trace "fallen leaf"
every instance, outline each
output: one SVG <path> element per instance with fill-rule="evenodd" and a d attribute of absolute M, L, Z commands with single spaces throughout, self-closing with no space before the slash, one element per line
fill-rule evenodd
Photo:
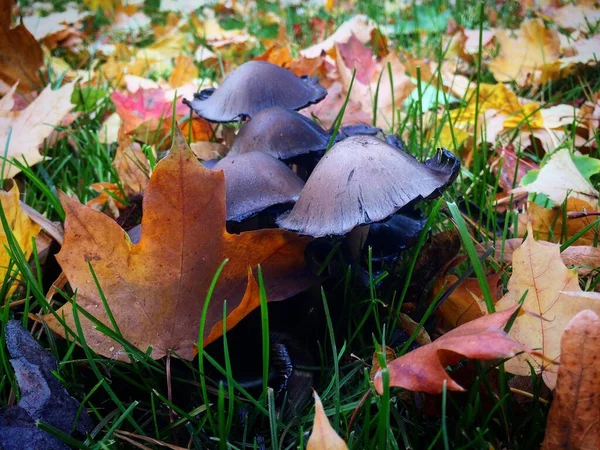
<path fill-rule="evenodd" d="M 341 43 L 337 44 L 336 48 L 344 62 L 345 66 L 352 70 L 353 68 L 356 69 L 355 79 L 359 82 L 365 85 L 369 83 L 377 70 L 374 57 L 372 50 L 366 46 L 352 33 L 349 39 L 346 43 Z"/>
<path fill-rule="evenodd" d="M 586 32 L 594 28 L 600 20 L 600 10 L 584 5 L 578 5 L 568 4 L 555 10 L 552 15 L 552 19 L 558 26 L 567 30 L 578 30 L 584 32 Z"/>
<path fill-rule="evenodd" d="M 172 88 L 176 88 L 191 83 L 194 79 L 198 77 L 199 73 L 198 69 L 195 65 L 191 57 L 186 55 L 181 54 L 176 57 L 174 67 L 168 81 Z"/>
<path fill-rule="evenodd" d="M 123 187 L 125 194 L 129 196 L 143 191 L 147 185 L 151 171 L 149 162 L 147 157 L 142 150 L 140 144 L 134 141 L 121 130 L 119 133 L 118 141 L 119 145 L 115 154 L 113 163 Z"/>
<path fill-rule="evenodd" d="M 13 183 L 12 187 L 8 192 L 4 191 L 0 191 L 0 200 L 3 211 L 14 237 L 22 252 L 25 259 L 29 258 L 33 250 L 32 239 L 36 237 L 40 230 L 40 226 L 33 222 L 23 210 L 19 201 L 19 190 L 17 184 Z M 7 235 L 3 227 L 0 227 L 0 283 L 6 279 L 7 271 L 11 258 L 7 249 L 8 243 Z M 8 292 L 10 295 L 15 289 L 17 284 L 13 283 Z"/>
<path fill-rule="evenodd" d="M 76 430 L 82 434 L 92 431 L 94 424 L 83 407 L 68 393 L 54 373 L 58 371 L 58 364 L 52 355 L 40 346 L 30 334 L 20 326 L 19 321 L 13 320 L 7 322 L 5 328 L 6 344 L 11 357 L 10 362 L 14 370 L 20 393 L 20 401 L 16 406 L 0 409 L 0 447 L 7 450 L 25 448 L 38 449 L 67 450 L 71 448 L 63 440 L 42 430 L 38 425 L 39 421 L 46 422 L 68 436 Z"/>
<path fill-rule="evenodd" d="M 133 246 L 123 230 L 111 219 L 82 205 L 62 194 L 61 199 L 67 215 L 65 226 L 65 242 L 57 258 L 72 287 L 78 291 L 77 303 L 105 324 L 110 322 L 89 270 L 87 261 L 91 263 L 120 330 L 126 340 L 143 351 L 152 346 L 152 358 L 160 358 L 172 350 L 184 359 L 192 359 L 198 336 L 199 322 L 208 288 L 218 267 L 225 258 L 229 259 L 212 294 L 205 325 L 204 338 L 218 336 L 210 331 L 223 317 L 223 302 L 227 300 L 228 313 L 234 312 L 248 291 L 248 267 L 262 266 L 268 300 L 273 301 L 283 300 L 308 287 L 315 281 L 305 268 L 304 249 L 310 239 L 282 230 L 260 230 L 233 235 L 225 231 L 225 189 L 223 173 L 205 169 L 192 154 L 182 134 L 176 131 L 171 151 L 155 168 L 145 192 L 141 240 Z M 94 325 L 80 314 L 84 335 L 89 346 L 99 354 L 124 361 L 129 360 L 122 347 L 98 331 Z M 74 327 L 72 305 L 67 303 L 58 312 L 70 327 Z M 53 315 L 45 315 L 45 319 L 52 330 L 63 336 L 67 333 Z"/>
<path fill-rule="evenodd" d="M 589 245 L 571 245 L 560 253 L 561 259 L 566 266 L 574 268 L 580 276 L 585 276 L 597 270 L 600 265 L 600 247 L 596 247 Z M 521 238 L 506 239 L 503 243 L 498 243 L 495 248 L 494 260 L 500 264 L 508 263 L 512 263 L 512 256 L 515 250 L 521 246 L 523 242 Z M 538 241 L 538 243 L 544 245 L 551 244 L 544 241 Z"/>
<path fill-rule="evenodd" d="M 436 315 L 442 319 L 442 329 L 449 330 L 476 319 L 487 314 L 487 308 L 483 298 L 483 294 L 479 282 L 477 278 L 465 278 L 441 304 L 436 311 Z M 429 298 L 430 302 L 440 298 L 442 294 L 459 280 L 458 276 L 447 272 L 463 259 L 461 258 L 451 261 L 436 278 Z M 499 288 L 502 272 L 498 272 L 489 275 L 486 277 L 489 289 L 492 295 L 492 299 L 495 304 L 499 297 Z"/>
<path fill-rule="evenodd" d="M 462 325 L 445 334 L 430 344 L 409 352 L 386 365 L 389 372 L 390 387 L 400 387 L 410 390 L 438 394 L 442 392 L 445 380 L 448 391 L 464 391 L 464 389 L 449 376 L 445 369 L 448 366 L 456 365 L 463 358 L 468 358 L 486 360 L 509 358 L 513 356 L 524 349 L 521 345 L 514 341 L 502 330 L 516 309 L 516 307 L 505 311 L 484 316 Z M 383 392 L 382 375 L 380 370 L 375 376 L 373 381 L 378 394 Z"/>
<path fill-rule="evenodd" d="M 534 181 L 530 183 L 512 190 L 512 193 L 517 194 L 523 192 L 544 194 L 556 204 L 560 205 L 568 198 L 573 198 L 582 200 L 588 203 L 594 208 L 598 208 L 598 201 L 599 193 L 584 177 L 578 169 L 575 164 L 568 149 L 561 149 L 552 155 L 548 161 L 543 165 Z"/>
<path fill-rule="evenodd" d="M 323 41 L 305 49 L 300 51 L 301 56 L 308 58 L 317 58 L 323 53 L 327 53 L 334 49 L 335 45 L 341 43 L 347 43 L 353 34 L 360 42 L 365 43 L 371 39 L 371 33 L 375 28 L 374 23 L 364 15 L 356 15 L 338 27 L 335 32 Z"/>
<path fill-rule="evenodd" d="M 546 432 L 541 450 L 570 449 L 593 450 L 600 448 L 600 397 L 598 393 L 600 389 L 600 319 L 594 311 L 584 310 L 573 317 L 567 325 L 561 338 L 560 363 L 555 394 L 547 420 Z"/>
<path fill-rule="evenodd" d="M 370 372 L 370 376 L 371 380 L 373 380 L 378 371 L 381 369 L 381 365 L 379 357 L 379 351 L 374 351 L 372 359 L 372 366 Z M 386 363 L 387 363 L 397 358 L 396 353 L 392 347 L 386 346 L 385 349 L 385 359 Z M 408 320 L 413 321 L 408 316 L 404 314 Z M 424 331 L 424 329 L 421 330 Z"/>
<path fill-rule="evenodd" d="M 505 367 L 508 372 L 518 375 L 529 375 L 532 366 L 536 373 L 541 373 L 545 384 L 552 389 L 556 381 L 556 368 L 554 362 L 558 361 L 560 354 L 560 338 L 568 322 L 579 312 L 585 309 L 591 309 L 600 313 L 600 300 L 593 297 L 593 293 L 583 292 L 579 286 L 577 271 L 567 268 L 560 258 L 560 247 L 557 243 L 543 245 L 537 242 L 530 231 L 526 240 L 513 254 L 513 270 L 508 285 L 508 292 L 496 305 L 497 310 L 513 309 L 524 296 L 522 311 L 511 327 L 509 335 L 524 346 L 542 352 L 543 357 L 533 354 L 522 354 L 506 362 Z"/>
<path fill-rule="evenodd" d="M 23 24 L 32 34 L 36 40 L 43 41 L 45 46 L 51 50 L 57 47 L 61 41 L 71 38 L 75 35 L 81 39 L 81 34 L 71 25 L 79 24 L 90 12 L 81 12 L 70 5 L 62 12 L 55 12 L 43 17 L 39 16 L 28 16 L 23 18 Z"/>
<path fill-rule="evenodd" d="M 551 79 L 556 78 L 560 71 L 560 40 L 557 31 L 547 28 L 541 19 L 534 19 L 522 23 L 521 28 L 515 33 L 515 37 L 510 36 L 509 31 L 498 30 L 496 36 L 501 48 L 501 52 L 499 56 L 488 63 L 488 67 L 498 82 L 505 82 L 516 81 L 518 85 L 523 86 L 543 83 Z"/>
<path fill-rule="evenodd" d="M 313 425 L 313 429 L 307 443 L 307 450 L 347 450 L 348 447 L 344 441 L 336 432 L 332 427 L 326 415 L 321 401 L 316 392 L 314 392 L 315 406 L 315 415 Z"/>
<path fill-rule="evenodd" d="M 363 112 L 370 117 L 373 115 L 376 100 L 377 124 L 389 128 L 396 120 L 397 112 L 415 87 L 406 71 L 397 54 L 391 53 L 378 63 L 366 85 L 356 79 L 350 92 L 350 99 L 360 105 Z M 341 82 L 346 92 L 349 90 L 352 77 L 352 69 L 347 67 L 342 57 L 342 52 L 338 50 L 336 56 L 336 62 Z M 391 75 L 389 68 L 391 66 Z"/>
<path fill-rule="evenodd" d="M 290 53 L 289 45 L 280 43 L 271 46 L 261 55 L 252 59 L 259 61 L 264 61 L 283 67 L 287 68 L 289 66 L 293 59 Z M 309 74 L 303 73 L 302 75 L 311 75 Z"/>
<path fill-rule="evenodd" d="M 38 148 L 46 138 L 50 136 L 56 126 L 60 125 L 63 119 L 72 108 L 71 99 L 74 88 L 74 83 L 69 83 L 56 90 L 52 90 L 50 86 L 46 87 L 23 111 L 11 111 L 13 100 L 14 89 L 0 100 L 0 148 L 7 149 L 6 157 L 8 163 L 4 175 L 4 179 L 14 177 L 21 170 L 9 162 L 14 158 L 20 162 L 26 161 L 28 165 L 32 166 L 44 160 Z"/>
<path fill-rule="evenodd" d="M 0 80 L 11 86 L 18 82 L 18 89 L 23 92 L 28 92 L 40 89 L 44 84 L 39 75 L 39 71 L 42 67 L 44 63 L 43 54 L 41 47 L 35 38 L 27 29 L 25 25 L 21 24 L 11 30 L 8 23 L 4 26 L 0 26 Z"/>
<path fill-rule="evenodd" d="M 566 203 L 550 208 L 543 207 L 533 202 L 528 202 L 527 211 L 519 215 L 518 220 L 518 236 L 522 238 L 527 230 L 527 223 L 531 222 L 535 236 L 539 239 L 550 241 L 564 242 L 568 239 L 573 237 L 589 225 L 596 221 L 596 217 L 583 215 L 578 218 L 568 218 L 568 214 L 576 212 L 584 213 L 597 212 L 597 208 L 594 208 L 586 202 L 577 198 L 569 198 Z M 598 231 L 597 227 L 593 227 L 577 238 L 576 243 L 580 245 L 593 245 L 597 240 Z"/>

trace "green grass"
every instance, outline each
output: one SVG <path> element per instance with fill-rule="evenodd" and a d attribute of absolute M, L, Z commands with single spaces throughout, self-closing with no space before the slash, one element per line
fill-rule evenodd
<path fill-rule="evenodd" d="M 475 276 L 482 282 L 488 269 L 500 269 L 492 260 L 477 257 L 472 239 L 497 247 L 513 236 L 515 213 L 498 214 L 492 204 L 499 184 L 488 163 L 493 148 L 477 147 L 471 168 L 462 167 L 460 176 L 439 201 L 421 205 L 429 220 L 416 245 L 402 254 L 398 263 L 374 272 L 370 252 L 364 250 L 368 280 L 364 284 L 357 266 L 342 267 L 343 275 L 331 275 L 324 265 L 322 291 L 315 291 L 310 313 L 320 327 L 306 333 L 312 337 L 314 389 L 319 393 L 331 422 L 352 449 L 469 449 L 510 448 L 522 450 L 538 448 L 544 435 L 548 396 L 539 377 L 532 375 L 533 395 L 528 399 L 510 389 L 510 376 L 497 369 L 502 363 L 465 363 L 451 370 L 458 375 L 469 372 L 472 380 L 464 394 L 446 391 L 439 397 L 388 388 L 382 345 L 395 345 L 399 356 L 408 351 L 418 332 L 394 344 L 394 318 L 403 307 L 413 280 L 422 283 L 415 321 L 431 332 L 434 327 L 434 312 L 438 297 L 428 306 L 426 302 L 432 280 L 421 280 L 414 270 L 429 235 L 458 228 L 468 260 L 459 267 L 459 276 Z M 224 338 L 201 352 L 195 362 L 185 362 L 172 357 L 156 361 L 124 340 L 116 323 L 102 324 L 77 306 L 77 294 L 68 289 L 56 296 L 60 303 L 73 303 L 76 326 L 66 340 L 56 338 L 44 327 L 38 339 L 58 359 L 60 379 L 98 424 L 90 436 L 74 439 L 45 423 L 39 426 L 76 448 L 132 448 L 131 439 L 149 448 L 164 448 L 161 442 L 185 448 L 247 449 L 252 448 L 294 449 L 305 446 L 315 411 L 310 401 L 293 415 L 278 414 L 273 387 L 266 384 L 269 371 L 270 332 L 278 326 L 269 316 L 262 279 L 259 274 L 262 304 L 253 332 L 261 343 L 253 350 L 263 376 L 259 388 L 248 387 L 244 380 L 237 380 L 234 364 L 236 329 L 224 333 Z M 108 95 L 85 109 L 68 131 L 74 150 L 64 137 L 51 148 L 43 149 L 49 160 L 30 168 L 23 167 L 19 180 L 24 202 L 58 222 L 65 218 L 57 196 L 58 189 L 76 195 L 83 203 L 97 195 L 88 187 L 95 182 L 121 183 L 112 164 L 116 146 L 99 142 L 100 117 L 113 110 Z M 20 398 L 4 342 L 4 324 L 9 317 L 21 318 L 25 326 L 33 326 L 26 311 L 52 313 L 58 305 L 50 305 L 45 297 L 48 280 L 42 279 L 40 262 L 31 264 L 22 255 L 14 238 L 7 232 L 12 271 L 22 277 L 21 287 L 9 297 L 4 287 L 0 293 L 3 302 L 0 341 L 0 406 L 11 404 Z M 423 26 L 417 15 L 396 8 L 392 13 L 369 1 L 359 1 L 354 12 L 367 14 L 389 33 L 393 44 L 416 55 L 437 54 L 441 61 L 445 53 L 438 31 L 430 31 L 424 38 L 406 29 Z M 408 136 L 405 149 L 422 160 L 435 153 L 435 143 L 425 137 L 430 126 L 437 137 L 445 120 L 433 115 L 429 124 L 424 117 L 422 87 L 418 82 L 418 100 L 409 107 L 405 120 L 393 120 L 394 132 Z M 523 90 L 519 93 L 544 104 L 574 101 L 600 89 L 599 69 L 588 68 L 562 80 L 545 85 L 535 92 Z M 279 9 L 273 2 L 257 1 L 259 11 L 273 11 L 283 18 L 294 52 L 311 44 L 310 21 L 312 15 L 341 24 L 349 14 L 316 10 Z M 81 317 L 95 321 L 98 329 L 124 346 L 131 356 L 132 364 L 98 357 L 88 346 L 81 331 Z M 455 9 L 442 1 L 432 1 L 418 13 L 449 14 L 464 27 L 485 28 L 489 25 L 483 3 L 457 1 Z M 384 394 L 376 395 L 368 374 L 374 352 L 379 352 L 384 378 Z M 497 12 L 500 26 L 517 27 L 516 2 L 504 2 Z M 251 15 L 246 28 L 255 35 L 272 33 L 259 15 Z M 471 75 L 474 84 L 494 80 L 479 63 Z M 327 259 L 333 264 L 343 260 L 338 244 Z M 445 93 L 440 93 L 432 109 L 449 106 Z M 201 68 L 202 76 L 220 78 L 218 70 Z M 295 23 L 308 39 L 294 42 Z M 145 7 L 153 18 L 165 18 L 153 5 Z M 26 308 L 10 306 L 11 301 L 26 298 Z M 258 46 L 242 59 L 263 53 L 264 47 Z M 485 304 L 493 311 L 489 290 L 484 289 Z M 230 17 L 227 27 L 240 27 L 239 18 Z M 106 18 L 98 11 L 93 23 L 106 23 Z M 218 278 L 221 266 L 207 295 L 207 304 Z M 97 88 L 110 93 L 114 87 L 103 83 Z M 198 348 L 202 349 L 203 329 L 199 330 Z M 11 231 L 2 212 L 3 229 Z M 574 242 L 556 237 L 566 247 Z M 590 285 L 595 287 L 598 278 L 593 276 Z M 225 354 L 222 361 L 212 352 Z"/>

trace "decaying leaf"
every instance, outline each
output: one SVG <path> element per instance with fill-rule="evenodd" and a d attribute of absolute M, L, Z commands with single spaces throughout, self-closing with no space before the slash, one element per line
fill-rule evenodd
<path fill-rule="evenodd" d="M 0 191 L 0 203 L 15 239 L 27 260 L 33 251 L 32 238 L 36 237 L 40 230 L 40 226 L 33 222 L 23 210 L 19 201 L 19 190 L 17 184 L 13 182 L 13 185 L 8 192 Z M 0 284 L 5 278 L 10 260 L 10 256 L 6 248 L 8 244 L 7 235 L 4 229 L 0 225 Z M 8 293 L 12 293 L 17 286 L 13 284 Z"/>
<path fill-rule="evenodd" d="M 46 87 L 23 111 L 11 111 L 14 103 L 13 97 L 16 85 L 0 101 L 0 148 L 7 149 L 7 164 L 3 175 L 4 179 L 13 177 L 21 171 L 14 165 L 10 164 L 10 160 L 15 159 L 22 163 L 24 159 L 31 166 L 42 161 L 43 158 L 38 148 L 60 123 L 72 108 L 71 97 L 74 87 L 74 83 L 69 83 L 56 90 L 52 90 L 50 86 Z"/>
<path fill-rule="evenodd" d="M 181 54 L 176 57 L 174 67 L 168 81 L 171 87 L 176 88 L 191 83 L 194 79 L 198 77 L 199 73 L 198 69 L 195 65 L 193 59 L 189 56 Z"/>
<path fill-rule="evenodd" d="M 560 363 L 555 394 L 548 417 L 545 437 L 542 446 L 542 450 L 574 449 L 585 450 L 594 450 L 600 448 L 600 394 L 600 325 L 600 320 L 597 314 L 590 310 L 583 310 L 573 317 L 567 325 L 561 338 Z"/>
<path fill-rule="evenodd" d="M 172 350 L 185 360 L 194 358 L 194 345 L 197 341 L 200 317 L 207 291 L 218 267 L 224 259 L 229 258 L 211 298 L 204 330 L 205 345 L 221 333 L 210 331 L 222 318 L 224 300 L 231 314 L 238 306 L 257 305 L 256 300 L 242 298 L 255 291 L 248 275 L 248 267 L 262 266 L 269 301 L 283 300 L 308 287 L 314 280 L 305 267 L 304 248 L 310 239 L 280 230 L 261 230 L 232 235 L 225 231 L 226 204 L 223 173 L 206 170 L 193 156 L 182 134 L 176 131 L 170 154 L 158 163 L 145 190 L 141 240 L 133 246 L 125 233 L 114 221 L 102 214 L 85 207 L 62 193 L 61 199 L 67 214 L 64 245 L 57 257 L 72 287 L 78 290 L 77 303 L 105 324 L 111 324 L 87 264 L 92 265 L 119 329 L 126 340 L 143 351 L 152 346 L 152 358 L 160 358 Z M 99 332 L 91 322 L 79 314 L 88 345 L 100 355 L 128 361 L 122 347 Z M 70 327 L 74 328 L 72 304 L 67 304 L 58 311 Z M 53 330 L 64 336 L 67 332 L 51 314 L 43 317 Z"/>
<path fill-rule="evenodd" d="M 468 358 L 485 360 L 509 358 L 524 350 L 523 346 L 513 340 L 502 330 L 516 309 L 516 307 L 505 311 L 484 316 L 460 326 L 442 336 L 430 344 L 412 351 L 388 363 L 386 368 L 389 372 L 390 387 L 402 387 L 409 390 L 438 394 L 442 392 L 444 380 L 448 390 L 463 391 L 464 389 L 449 376 L 444 368 L 456 364 L 463 358 Z M 377 391 L 381 394 L 383 389 L 382 375 L 380 370 L 375 376 L 373 382 Z"/>
<path fill-rule="evenodd" d="M 69 395 L 53 372 L 58 370 L 57 362 L 50 353 L 43 349 L 27 331 L 23 329 L 18 321 L 12 320 L 6 324 L 6 344 L 11 357 L 10 362 L 15 372 L 21 395 L 19 403 L 15 406 L 0 410 L 0 448 L 7 450 L 19 450 L 24 448 L 39 449 L 66 450 L 71 448 L 60 439 L 38 428 L 37 423 L 42 420 L 68 435 L 76 431 L 82 434 L 92 431 L 93 424 L 85 409 L 81 410 L 79 402 Z"/>
<path fill-rule="evenodd" d="M 307 450 L 347 450 L 348 447 L 344 441 L 336 432 L 332 427 L 326 415 L 321 401 L 316 392 L 314 392 L 315 404 L 315 414 L 312 431 L 307 444 Z"/>
<path fill-rule="evenodd" d="M 535 240 L 530 229 L 527 239 L 513 254 L 513 272 L 508 284 L 508 292 L 496 305 L 497 310 L 511 309 L 524 298 L 521 313 L 512 326 L 509 333 L 512 338 L 531 349 L 541 352 L 544 356 L 537 356 L 533 354 L 522 354 L 506 362 L 505 367 L 508 372 L 520 375 L 530 375 L 530 363 L 537 373 L 541 373 L 546 385 L 553 389 L 556 381 L 556 367 L 554 363 L 560 358 L 560 338 L 568 322 L 579 312 L 585 309 L 591 309 L 600 313 L 600 300 L 597 294 L 582 291 L 579 285 L 577 272 L 567 268 L 561 259 L 559 245 L 550 243 L 543 245 Z"/>

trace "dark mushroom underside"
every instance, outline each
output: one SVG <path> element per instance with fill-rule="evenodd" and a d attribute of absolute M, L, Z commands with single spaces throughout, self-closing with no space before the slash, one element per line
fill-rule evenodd
<path fill-rule="evenodd" d="M 421 199 L 426 199 L 440 194 L 456 177 L 460 166 L 458 161 L 449 151 L 439 150 L 437 156 L 423 164 L 410 155 L 397 149 L 374 137 L 366 136 L 354 136 L 335 144 L 320 161 L 309 178 L 299 198 L 291 212 L 278 218 L 277 222 L 280 227 L 316 237 L 331 235 L 343 235 L 359 225 L 381 221 L 409 203 Z"/>
<path fill-rule="evenodd" d="M 227 220 L 234 221 L 241 221 L 271 206 L 293 202 L 297 199 L 304 185 L 303 181 L 299 178 L 283 163 L 277 159 L 265 153 L 259 152 L 254 152 L 238 155 L 228 156 L 219 161 L 212 170 L 223 170 L 225 178 L 226 188 Z"/>
<path fill-rule="evenodd" d="M 227 76 L 220 87 L 213 91 L 206 90 L 194 95 L 194 99 L 190 101 L 184 99 L 184 103 L 191 107 L 198 115 L 212 122 L 225 122 L 238 121 L 248 117 L 253 117 L 261 110 L 275 106 L 279 106 L 287 109 L 298 110 L 323 99 L 327 93 L 326 89 L 319 85 L 316 79 L 308 77 L 298 77 L 288 70 L 266 62 L 258 61 L 251 61 L 242 65 Z"/>

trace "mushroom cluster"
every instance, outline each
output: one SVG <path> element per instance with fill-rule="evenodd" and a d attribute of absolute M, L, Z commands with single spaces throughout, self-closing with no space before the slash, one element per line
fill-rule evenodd
<path fill-rule="evenodd" d="M 382 240 L 377 234 L 405 243 L 407 236 L 404 231 L 414 234 L 416 224 L 424 224 L 423 220 L 408 218 L 399 214 L 400 210 L 419 201 L 441 195 L 442 191 L 454 181 L 460 168 L 459 160 L 447 150 L 439 149 L 435 157 L 422 163 L 404 151 L 402 143 L 395 135 L 385 136 L 379 129 L 365 125 L 343 127 L 333 136 L 334 130 L 326 130 L 317 123 L 296 111 L 325 98 L 327 92 L 316 79 L 296 76 L 288 70 L 266 62 L 247 62 L 228 75 L 218 89 L 205 90 L 196 95 L 193 101 L 186 103 L 201 117 L 214 122 L 245 121 L 234 140 L 229 153 L 211 168 L 224 171 L 227 193 L 228 220 L 238 222 L 276 206 L 275 222 L 279 227 L 316 237 L 345 235 L 360 226 L 373 224 L 371 241 Z"/>

